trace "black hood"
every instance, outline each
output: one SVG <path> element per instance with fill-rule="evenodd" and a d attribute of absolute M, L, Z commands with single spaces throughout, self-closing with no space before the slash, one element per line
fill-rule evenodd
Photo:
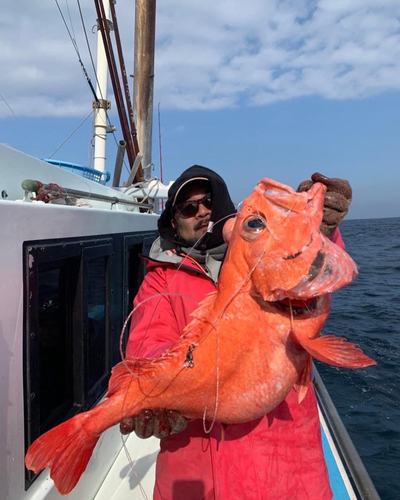
<path fill-rule="evenodd" d="M 214 223 L 225 218 L 215 226 L 212 233 L 207 233 L 201 241 L 198 247 L 201 251 L 217 247 L 223 243 L 222 230 L 224 224 L 229 216 L 233 216 L 236 210 L 230 196 L 226 185 L 223 179 L 215 172 L 203 166 L 194 165 L 183 172 L 177 180 L 173 183 L 168 192 L 168 199 L 164 209 L 158 221 L 158 228 L 161 237 L 175 246 L 185 246 L 185 242 L 181 240 L 176 240 L 176 233 L 174 229 L 171 225 L 171 221 L 173 217 L 172 210 L 172 206 L 174 198 L 180 186 L 188 180 L 195 177 L 203 177 L 210 181 L 213 204 L 210 220 Z"/>

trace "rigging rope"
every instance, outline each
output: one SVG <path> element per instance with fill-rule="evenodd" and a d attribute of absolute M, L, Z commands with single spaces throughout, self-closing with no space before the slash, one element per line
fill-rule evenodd
<path fill-rule="evenodd" d="M 76 52 L 80 64 L 96 103 L 100 102 L 97 95 L 90 78 L 83 63 L 75 37 L 75 33 L 72 35 L 59 4 L 57 0 L 55 1 L 68 34 Z M 81 20 L 88 50 L 93 69 L 99 90 L 101 95 L 101 89 L 97 78 L 97 74 L 89 42 L 81 8 L 79 0 L 77 0 Z M 89 117 L 94 112 L 92 111 L 76 129 L 72 133 L 53 153 L 53 156 L 75 132 Z M 118 141 L 115 135 L 114 131 L 111 132 L 115 143 L 118 147 Z M 111 129 L 111 122 L 106 109 L 107 121 Z M 67 8 L 70 19 L 72 30 L 73 32 L 73 27 L 68 5 L 67 2 Z M 127 171 L 130 172 L 130 170 L 124 158 L 124 165 Z M 100 99 L 103 99 L 102 94 Z"/>
<path fill-rule="evenodd" d="M 71 16 L 69 7 L 68 0 L 65 0 L 67 10 L 72 33 L 73 33 L 74 38 L 76 41 L 76 37 L 75 33 Z"/>
<path fill-rule="evenodd" d="M 32 153 L 37 150 L 35 148 L 30 141 L 22 124 L 19 119 L 16 115 L 11 107 L 4 97 L 0 94 L 0 98 L 11 112 L 15 120 L 17 125 L 20 129 L 22 133 L 22 134 L 29 145 Z"/>
<path fill-rule="evenodd" d="M 99 102 L 97 96 L 85 67 L 82 60 L 80 55 L 78 46 L 76 41 L 72 35 L 64 16 L 59 5 L 58 0 L 55 0 L 57 6 L 65 26 L 67 30 L 69 36 L 77 54 L 79 63 L 80 63 L 83 72 L 86 78 L 88 84 L 91 90 L 93 95 L 96 102 Z"/>
<path fill-rule="evenodd" d="M 85 25 L 81 8 L 79 0 L 77 0 L 78 7 L 81 21 L 84 33 L 87 46 L 92 66 L 95 76 L 98 87 L 101 95 L 101 99 L 104 99 L 101 90 L 97 76 L 96 68 L 94 62 L 89 42 L 87 34 L 86 26 Z"/>
<path fill-rule="evenodd" d="M 77 3 L 83 30 L 92 66 L 100 93 L 101 99 L 105 100 L 104 99 L 100 85 L 97 76 L 96 68 L 95 66 L 93 57 L 88 38 L 86 28 L 80 3 L 80 0 L 77 0 Z M 115 131 L 112 131 L 112 135 L 116 145 L 118 148 L 118 141 L 115 135 Z M 106 116 L 108 124 L 111 129 L 111 122 L 108 113 L 106 109 Z M 125 167 L 128 172 L 131 172 L 126 162 L 125 157 L 123 161 Z M 94 133 L 91 142 L 91 146 L 93 149 L 93 143 Z"/>
<path fill-rule="evenodd" d="M 49 159 L 53 157 L 56 152 L 67 142 L 70 138 L 86 121 L 93 113 L 94 111 L 93 109 L 89 114 L 74 130 L 62 143 L 58 146 L 52 154 L 48 157 Z"/>

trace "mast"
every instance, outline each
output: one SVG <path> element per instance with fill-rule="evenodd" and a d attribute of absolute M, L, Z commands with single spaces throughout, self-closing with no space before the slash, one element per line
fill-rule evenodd
<path fill-rule="evenodd" d="M 95 107 L 94 114 L 94 169 L 101 171 L 105 171 L 106 155 L 107 114 L 107 110 L 109 106 L 107 99 L 107 85 L 108 71 L 107 60 L 101 31 L 99 27 L 97 35 L 97 83 L 96 94 L 99 100 L 97 104 L 94 100 L 93 106 Z M 109 15 L 109 0 L 102 0 L 107 19 Z"/>
<path fill-rule="evenodd" d="M 134 63 L 134 120 L 137 126 L 139 145 L 139 149 L 143 155 L 142 166 L 146 167 L 151 164 L 152 154 L 152 138 L 154 71 L 155 33 L 156 5 L 156 0 L 136 0 L 135 5 L 135 40 Z M 144 174 L 146 179 L 151 178 L 151 168 L 145 168 Z"/>

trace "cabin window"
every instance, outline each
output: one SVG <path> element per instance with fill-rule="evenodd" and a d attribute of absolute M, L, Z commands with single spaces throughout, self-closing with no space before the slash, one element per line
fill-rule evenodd
<path fill-rule="evenodd" d="M 145 237 L 137 235 L 125 236 L 124 243 L 125 247 L 124 284 L 124 318 L 128 317 L 133 308 L 133 301 L 138 291 L 140 285 L 145 275 L 146 263 L 140 256 L 148 256 L 151 245 L 154 241 L 154 237 Z M 122 342 L 123 351 L 124 350 L 129 336 L 130 320 L 129 320 L 124 331 Z"/>
<path fill-rule="evenodd" d="M 125 299 L 126 317 L 132 309 L 133 300 L 138 290 L 143 274 L 143 265 L 139 257 L 143 251 L 143 242 L 134 237 L 127 237 L 125 243 L 125 278 L 124 282 L 125 294 Z"/>
<path fill-rule="evenodd" d="M 51 417 L 61 413 L 72 407 L 73 399 L 72 387 L 69 382 L 72 371 L 72 344 L 68 334 L 68 326 L 70 322 L 67 313 L 68 306 L 67 273 L 67 263 L 59 263 L 54 267 L 39 269 L 37 285 L 38 291 L 38 312 L 37 319 L 38 349 L 40 373 L 38 384 L 39 391 L 37 397 L 40 402 L 39 409 L 39 428 L 44 429 L 51 426 Z M 37 395 L 31 394 L 32 399 Z"/>
<path fill-rule="evenodd" d="M 104 396 L 112 366 L 120 361 L 119 345 L 122 326 L 126 316 L 132 308 L 132 303 L 144 274 L 145 265 L 139 255 L 148 252 L 151 243 L 156 237 L 155 231 L 132 235 L 120 234 L 97 238 L 73 238 L 61 241 L 29 242 L 24 244 L 25 291 L 24 354 L 25 442 L 26 448 L 43 433 L 81 411 L 89 410 Z M 36 477 L 26 470 L 26 490 Z"/>
<path fill-rule="evenodd" d="M 92 389 L 97 381 L 101 378 L 107 369 L 107 361 L 106 357 L 107 345 L 106 306 L 106 272 L 107 260 L 104 258 L 89 260 L 88 267 L 87 299 L 88 301 L 87 319 L 88 327 L 88 390 Z"/>
<path fill-rule="evenodd" d="M 84 248 L 82 258 L 82 330 L 84 346 L 84 365 L 83 376 L 85 380 L 85 407 L 92 406 L 105 392 L 111 367 L 110 361 L 111 357 L 110 352 L 111 348 L 110 329 L 109 321 L 110 317 L 110 303 L 111 287 L 110 276 L 113 247 L 110 243 L 93 247 Z"/>

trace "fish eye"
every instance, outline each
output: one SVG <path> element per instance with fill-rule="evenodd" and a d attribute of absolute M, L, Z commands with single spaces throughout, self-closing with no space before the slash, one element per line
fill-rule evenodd
<path fill-rule="evenodd" d="M 255 234 L 261 233 L 266 227 L 266 222 L 264 218 L 258 215 L 257 216 L 253 216 L 248 218 L 244 223 L 243 225 L 243 229 L 247 232 Z"/>

